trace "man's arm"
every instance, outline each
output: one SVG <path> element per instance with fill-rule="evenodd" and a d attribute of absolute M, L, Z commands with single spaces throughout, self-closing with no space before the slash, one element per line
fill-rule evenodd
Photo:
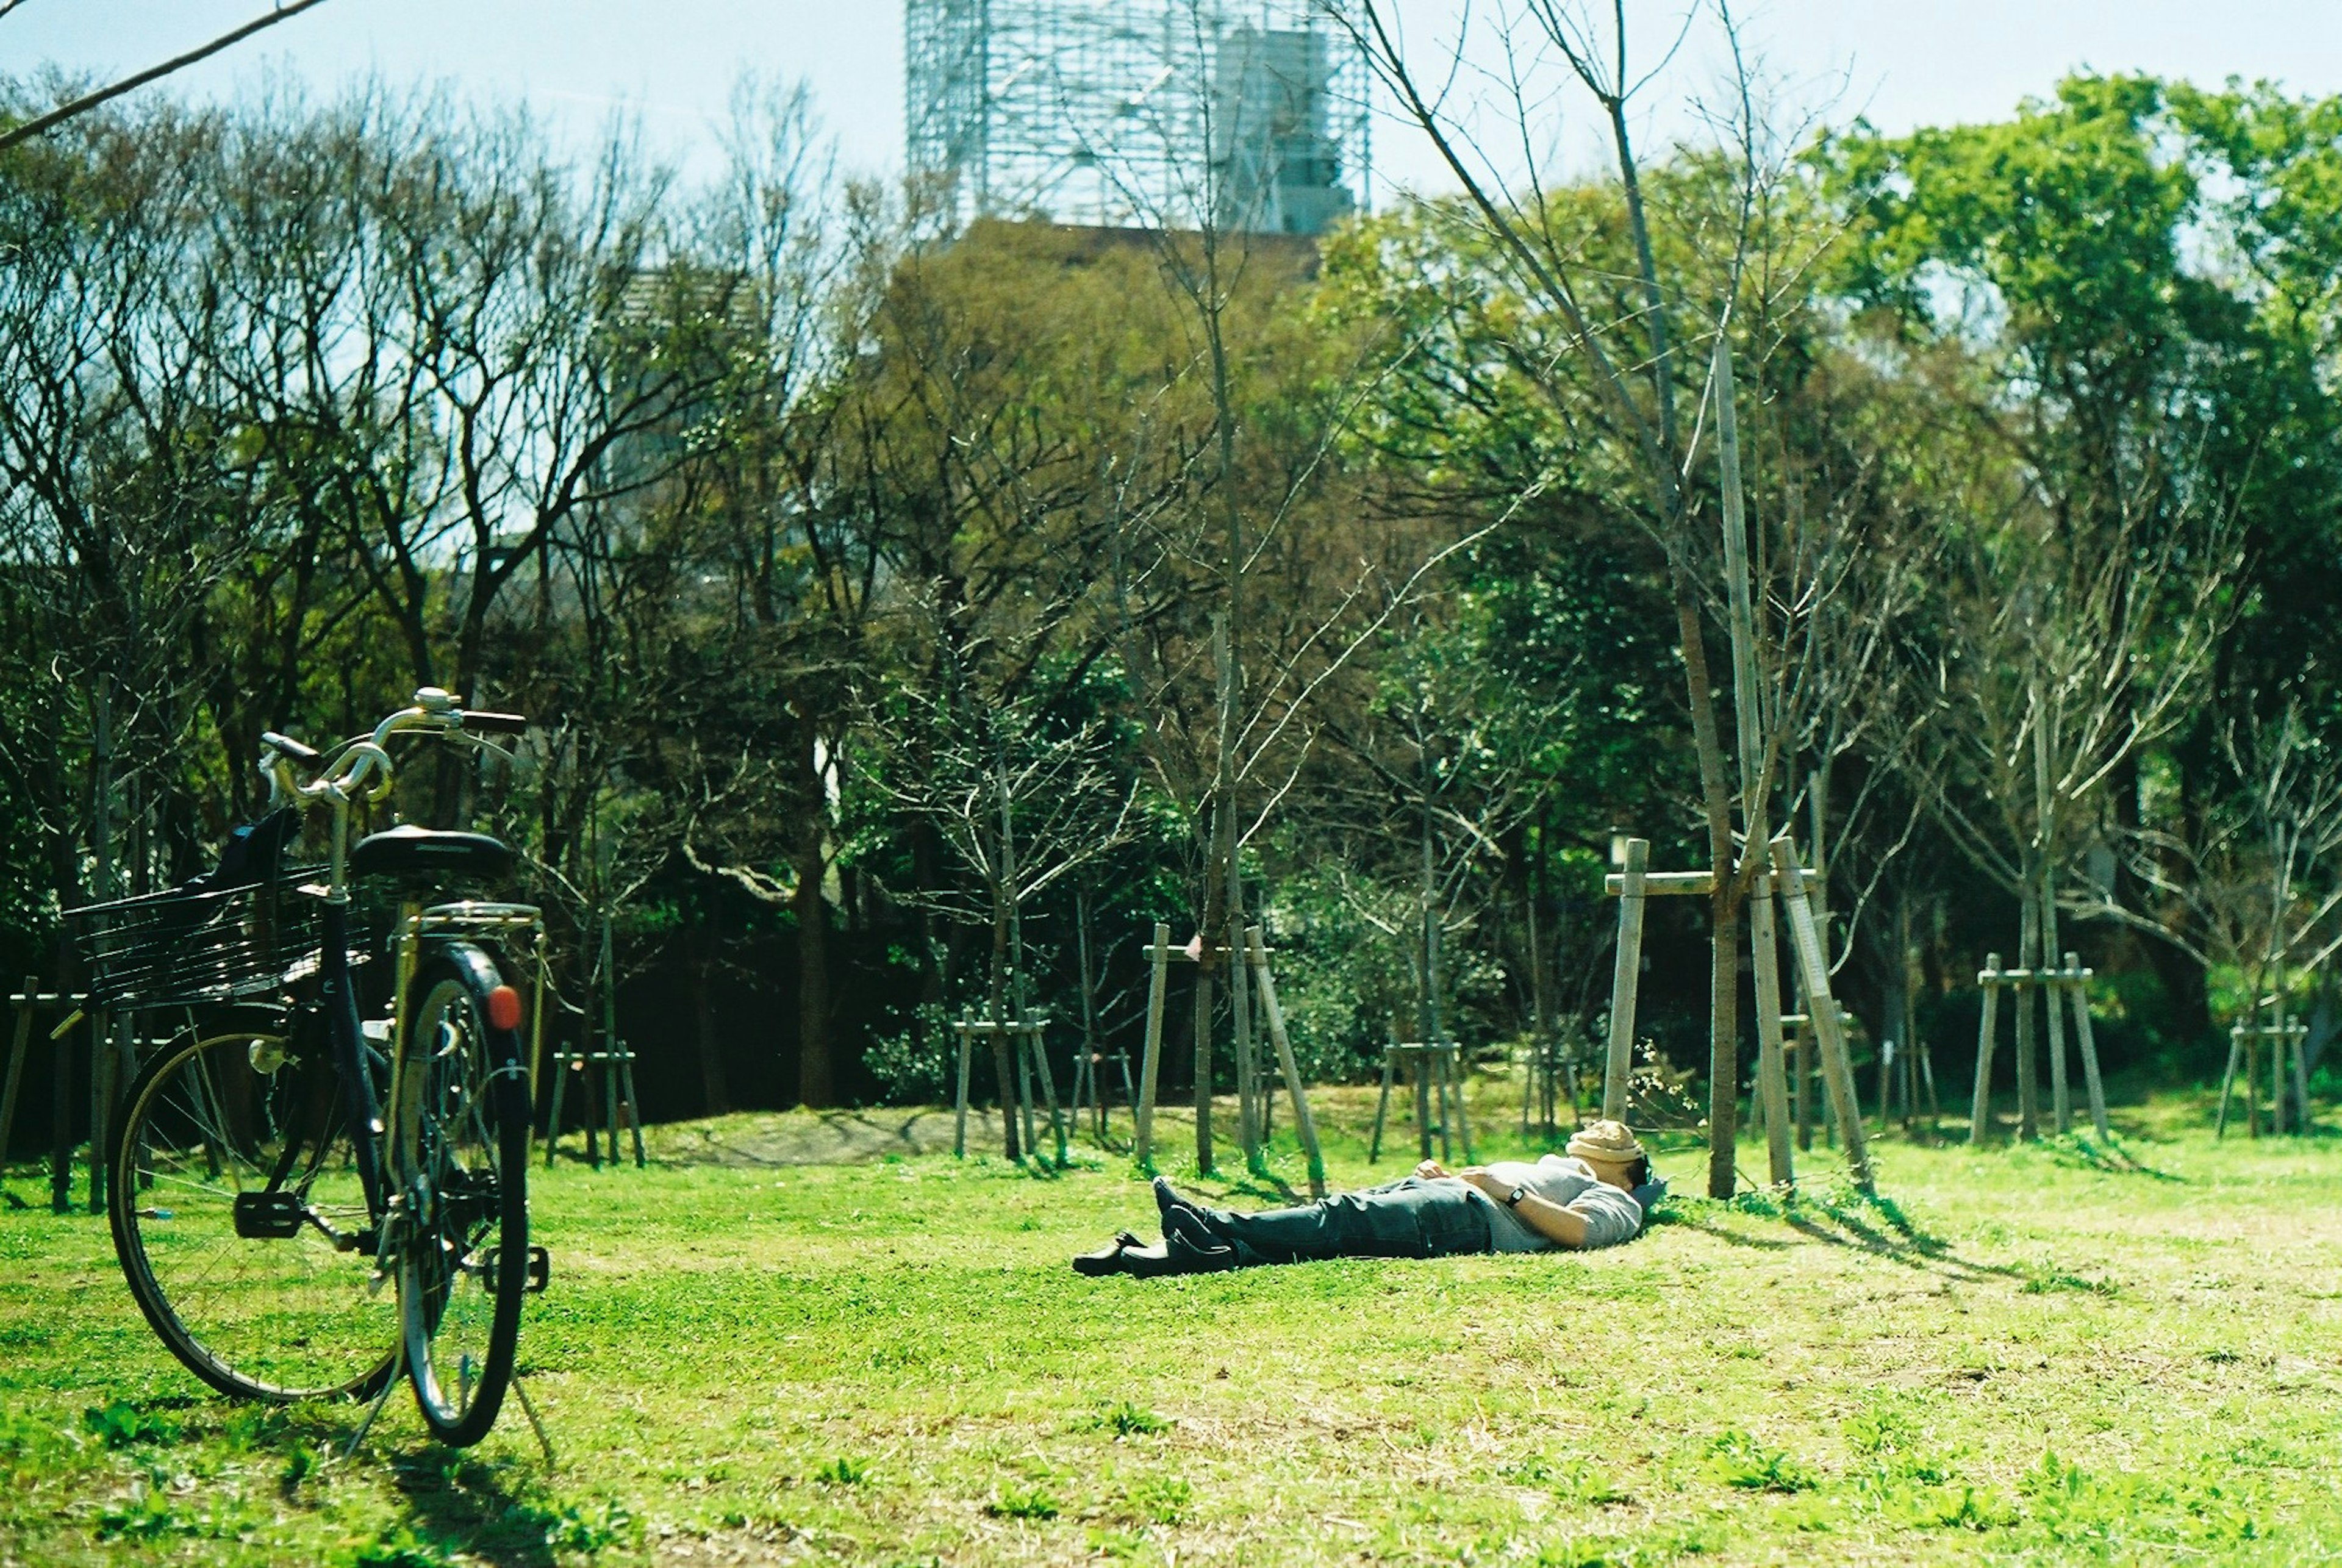
<path fill-rule="evenodd" d="M 1510 1209 L 1529 1228 L 1561 1248 L 1577 1250 L 1616 1243 L 1632 1238 L 1635 1227 L 1626 1224 L 1622 1234 L 1610 1234 L 1616 1226 L 1589 1218 L 1575 1209 L 1530 1193 Z M 1475 1168 L 1458 1174 L 1467 1182 L 1501 1204 L 1513 1189 L 1486 1170 Z M 1633 1200 L 1622 1193 L 1618 1195 L 1631 1207 Z"/>
<path fill-rule="evenodd" d="M 1586 1218 L 1572 1209 L 1529 1193 L 1511 1211 L 1533 1230 L 1561 1247 L 1573 1250 L 1585 1249 L 1589 1243 L 1590 1228 Z M 1501 1202 L 1503 1194 L 1493 1194 Z"/>

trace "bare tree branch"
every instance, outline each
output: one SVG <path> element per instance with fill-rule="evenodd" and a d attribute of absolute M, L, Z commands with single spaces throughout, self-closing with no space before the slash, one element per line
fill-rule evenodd
<path fill-rule="evenodd" d="M 324 0 L 282 0 L 274 9 L 191 50 L 68 102 L 25 124 L 0 134 L 0 152 L 47 132 L 112 100 L 202 61 L 250 36 L 321 4 Z M 0 11 L 2 17 L 25 0 L 11 0 L 6 9 Z"/>

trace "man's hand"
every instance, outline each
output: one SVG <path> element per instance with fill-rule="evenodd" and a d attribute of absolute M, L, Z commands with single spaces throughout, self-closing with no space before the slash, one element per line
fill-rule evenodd
<path fill-rule="evenodd" d="M 1437 1160 L 1425 1159 L 1415 1168 L 1414 1174 L 1417 1179 L 1429 1180 L 1443 1178 L 1451 1174 Z"/>
<path fill-rule="evenodd" d="M 1493 1199 L 1502 1202 L 1510 1194 L 1511 1185 L 1496 1177 L 1485 1167 L 1472 1166 L 1455 1174 L 1463 1180 Z"/>

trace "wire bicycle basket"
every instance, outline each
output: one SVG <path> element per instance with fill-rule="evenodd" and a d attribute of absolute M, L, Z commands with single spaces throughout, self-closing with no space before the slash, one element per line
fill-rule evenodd
<path fill-rule="evenodd" d="M 317 872 L 304 868 L 268 880 L 220 891 L 166 891 L 63 912 L 88 969 L 88 994 L 100 1004 L 153 1008 L 222 1001 L 273 990 L 316 966 L 324 900 L 300 887 Z"/>

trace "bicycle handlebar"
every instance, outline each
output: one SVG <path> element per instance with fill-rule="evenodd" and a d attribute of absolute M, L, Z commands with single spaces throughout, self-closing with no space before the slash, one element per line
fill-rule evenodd
<path fill-rule="evenodd" d="M 322 755 L 313 748 L 275 732 L 263 732 L 260 739 L 265 747 L 297 763 L 313 765 L 322 761 Z"/>
<path fill-rule="evenodd" d="M 474 710 L 465 710 L 461 715 L 461 727 L 469 732 L 490 734 L 516 734 L 524 733 L 529 721 L 523 714 Z"/>
<path fill-rule="evenodd" d="M 416 690 L 412 705 L 387 715 L 368 736 L 347 742 L 328 762 L 322 753 L 276 732 L 263 732 L 262 770 L 270 782 L 273 798 L 346 803 L 354 799 L 381 800 L 395 784 L 395 768 L 385 744 L 395 734 L 425 730 L 443 735 L 518 734 L 525 729 L 527 719 L 515 714 L 463 710 L 444 689 L 426 687 Z M 323 768 L 305 784 L 293 770 L 295 764 Z M 366 788 L 370 776 L 379 774 L 381 782 Z"/>

